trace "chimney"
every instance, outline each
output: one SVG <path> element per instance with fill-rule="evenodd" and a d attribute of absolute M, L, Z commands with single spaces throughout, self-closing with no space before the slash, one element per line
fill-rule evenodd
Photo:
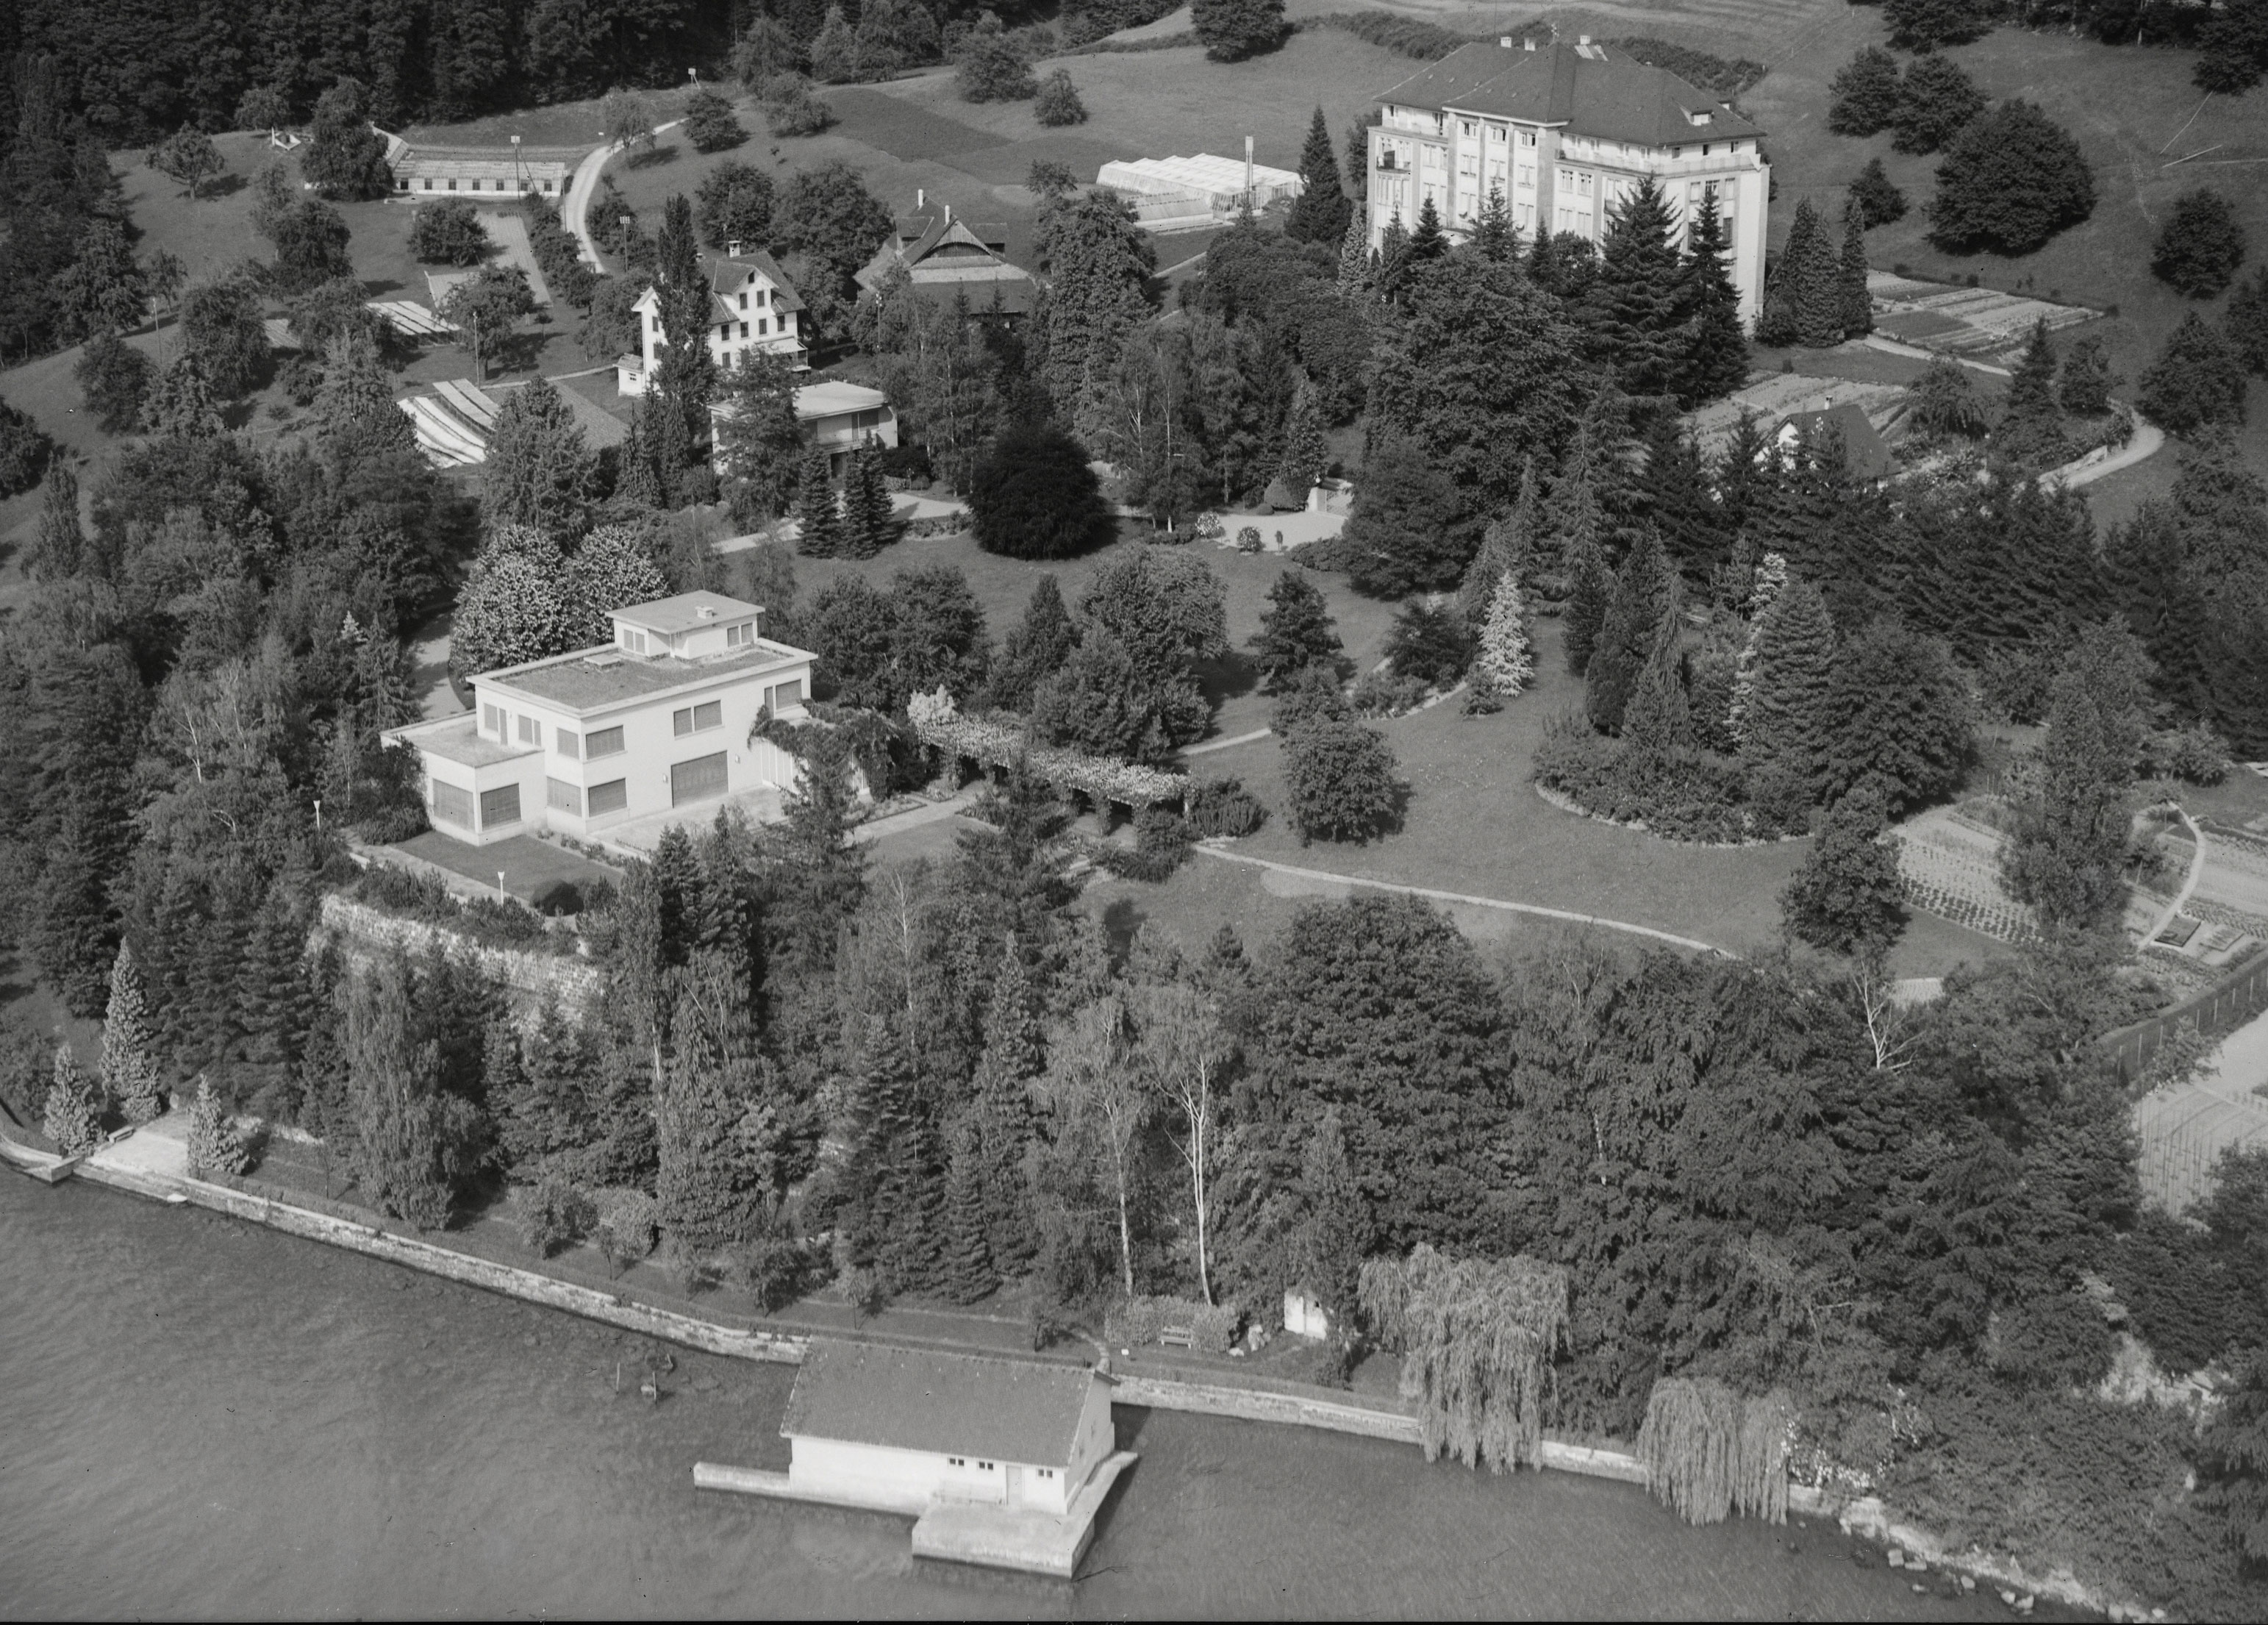
<path fill-rule="evenodd" d="M 952 213 L 950 203 L 942 203 L 944 223 L 950 225 L 952 219 Z"/>
<path fill-rule="evenodd" d="M 920 211 L 925 205 L 925 188 L 917 188 L 917 212 Z"/>
<path fill-rule="evenodd" d="M 1528 37 L 1523 39 L 1522 42 L 1526 50 L 1530 53 L 1535 52 L 1536 48 L 1535 43 L 1532 37 Z"/>
<path fill-rule="evenodd" d="M 742 245 L 740 240 L 729 240 L 726 247 L 726 255 L 729 259 L 736 260 L 740 258 Z"/>
<path fill-rule="evenodd" d="M 1514 45 L 1513 36 L 1499 36 L 1499 48 L 1509 49 Z"/>
<path fill-rule="evenodd" d="M 1588 48 L 1592 43 L 1592 36 L 1586 34 L 1580 34 L 1578 41 L 1579 48 Z"/>

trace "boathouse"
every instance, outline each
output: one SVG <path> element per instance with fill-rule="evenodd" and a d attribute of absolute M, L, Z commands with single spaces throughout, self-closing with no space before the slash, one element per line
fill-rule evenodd
<path fill-rule="evenodd" d="M 1113 1457 L 1115 1440 L 1108 1378 L 1082 1367 L 814 1340 L 799 1374 L 780 1429 L 792 1448 L 788 1483 L 796 1496 L 918 1514 L 938 1503 L 966 1503 L 1064 1516 L 1094 1471 Z"/>

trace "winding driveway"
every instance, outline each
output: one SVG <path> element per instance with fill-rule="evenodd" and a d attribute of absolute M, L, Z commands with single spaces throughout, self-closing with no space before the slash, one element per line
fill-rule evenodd
<path fill-rule="evenodd" d="M 583 260 L 603 275 L 606 268 L 587 225 L 587 207 L 608 160 L 625 148 L 626 143 L 616 142 L 596 147 L 578 164 L 566 195 L 563 210 L 564 224 L 578 240 Z M 657 126 L 653 133 L 657 137 L 682 121 L 674 121 Z"/>

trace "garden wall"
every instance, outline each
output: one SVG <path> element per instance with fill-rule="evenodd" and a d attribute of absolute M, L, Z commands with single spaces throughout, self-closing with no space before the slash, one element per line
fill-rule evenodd
<path fill-rule="evenodd" d="M 605 993 L 604 979 L 600 968 L 583 957 L 522 951 L 490 946 L 428 921 L 402 919 L 333 892 L 320 899 L 321 926 L 339 934 L 350 957 L 366 957 L 372 949 L 398 947 L 412 953 L 435 945 L 453 955 L 469 955 L 484 972 L 505 986 L 526 1009 L 534 1009 L 549 998 L 563 1013 L 584 1015 L 593 1009 Z"/>

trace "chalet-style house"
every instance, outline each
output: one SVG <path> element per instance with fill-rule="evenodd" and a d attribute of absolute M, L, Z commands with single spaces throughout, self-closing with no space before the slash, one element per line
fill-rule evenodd
<path fill-rule="evenodd" d="M 587 838 L 643 816 L 716 801 L 743 791 L 791 788 L 798 771 L 793 757 L 751 734 L 761 712 L 799 720 L 810 691 L 813 653 L 770 641 L 761 634 L 762 607 L 704 590 L 615 609 L 611 643 L 473 676 L 474 709 L 471 714 L 393 729 L 385 738 L 412 744 L 421 754 L 428 815 L 436 831 L 475 846 L 541 829 Z"/>
<path fill-rule="evenodd" d="M 951 307 L 958 296 L 965 296 L 971 315 L 995 320 L 1020 320 L 1031 311 L 1039 286 L 1031 273 L 1008 259 L 1005 225 L 956 219 L 951 205 L 917 190 L 915 211 L 895 220 L 891 235 L 854 279 L 865 292 L 878 295 L 892 265 L 905 268 L 916 294 L 925 301 Z"/>
<path fill-rule="evenodd" d="M 1704 90 L 1584 36 L 1572 47 L 1509 36 L 1462 47 L 1382 95 L 1380 123 L 1370 130 L 1369 233 L 1373 247 L 1397 216 L 1408 229 L 1430 198 L 1446 231 L 1460 235 L 1472 228 L 1491 190 L 1501 193 L 1524 240 L 1544 229 L 1599 241 L 1608 230 L 1609 211 L 1647 174 L 1657 179 L 1674 218 L 1690 223 L 1705 194 L 1715 196 L 1743 320 L 1753 322 L 1760 310 L 1770 177 L 1758 126 Z"/>
<path fill-rule="evenodd" d="M 808 369 L 808 350 L 801 339 L 799 314 L 804 307 L 789 280 L 768 252 L 732 243 L 722 256 L 705 256 L 704 269 L 712 293 L 707 338 L 711 358 L 721 370 L 734 365 L 742 354 L 753 351 L 783 356 L 798 372 Z M 639 320 L 641 352 L 617 358 L 617 388 L 624 396 L 642 396 L 667 342 L 662 328 L 659 291 L 650 286 L 632 306 Z"/>
<path fill-rule="evenodd" d="M 918 1514 L 937 1503 L 969 1503 L 1064 1516 L 1094 1471 L 1114 1455 L 1115 1440 L 1108 1379 L 1088 1369 L 990 1356 L 941 1353 L 814 1339 L 800 1369 L 780 1429 L 792 1449 L 788 1481 L 797 1496 Z"/>
<path fill-rule="evenodd" d="M 825 379 L 816 383 L 797 387 L 794 395 L 795 410 L 803 444 L 822 446 L 828 453 L 830 475 L 839 482 L 851 454 L 870 444 L 890 449 L 899 444 L 899 425 L 887 396 L 880 390 L 839 380 Z M 712 403 L 710 409 L 712 425 L 729 417 L 733 409 L 730 400 Z M 730 454 L 720 442 L 716 454 L 716 466 L 720 476 L 733 472 Z"/>

